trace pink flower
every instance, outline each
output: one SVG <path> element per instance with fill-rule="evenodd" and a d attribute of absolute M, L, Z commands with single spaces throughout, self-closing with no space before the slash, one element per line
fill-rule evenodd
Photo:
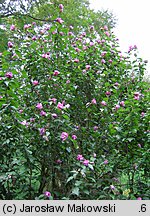
<path fill-rule="evenodd" d="M 79 59 L 75 58 L 77 59 L 74 59 L 74 62 L 77 63 L 79 62 Z"/>
<path fill-rule="evenodd" d="M 73 32 L 68 32 L 68 36 L 73 36 Z"/>
<path fill-rule="evenodd" d="M 61 73 L 59 71 L 55 70 L 53 74 L 55 76 L 59 75 Z"/>
<path fill-rule="evenodd" d="M 87 166 L 89 165 L 89 160 L 84 160 L 83 163 L 86 167 Z"/>
<path fill-rule="evenodd" d="M 105 33 L 109 38 L 110 34 L 107 30 Z"/>
<path fill-rule="evenodd" d="M 41 103 L 38 103 L 36 106 L 36 108 L 40 110 L 41 109 L 43 109 L 43 107 Z"/>
<path fill-rule="evenodd" d="M 19 123 L 25 126 L 28 126 L 30 124 L 26 122 L 28 121 L 25 120 Z"/>
<path fill-rule="evenodd" d="M 80 51 L 80 49 L 79 48 L 75 48 L 75 51 L 79 53 Z"/>
<path fill-rule="evenodd" d="M 57 108 L 61 110 L 64 108 L 64 104 L 59 102 L 58 103 Z"/>
<path fill-rule="evenodd" d="M 31 25 L 29 24 L 25 24 L 24 27 L 25 30 L 31 27 Z"/>
<path fill-rule="evenodd" d="M 144 111 L 143 113 L 142 111 L 141 116 L 144 117 L 145 115 Z"/>
<path fill-rule="evenodd" d="M 102 64 L 105 64 L 106 61 L 103 59 L 101 61 Z"/>
<path fill-rule="evenodd" d="M 86 36 L 86 32 L 83 32 L 82 35 L 84 38 Z"/>
<path fill-rule="evenodd" d="M 108 96 L 112 95 L 110 94 L 112 93 L 108 91 L 107 90 L 105 94 Z"/>
<path fill-rule="evenodd" d="M 19 111 L 20 114 L 24 112 L 23 111 L 21 108 Z"/>
<path fill-rule="evenodd" d="M 120 104 L 123 108 L 125 105 L 124 101 L 121 101 Z"/>
<path fill-rule="evenodd" d="M 72 139 L 75 140 L 77 139 L 77 136 L 76 135 L 72 135 Z"/>
<path fill-rule="evenodd" d="M 93 31 L 94 30 L 94 26 L 90 26 L 90 30 Z"/>
<path fill-rule="evenodd" d="M 135 101 L 136 100 L 139 100 L 141 98 L 138 96 L 134 96 Z"/>
<path fill-rule="evenodd" d="M 42 110 L 40 113 L 41 116 L 46 116 L 46 112 Z"/>
<path fill-rule="evenodd" d="M 107 32 L 108 28 L 105 24 L 104 29 L 105 30 L 106 30 Z"/>
<path fill-rule="evenodd" d="M 53 113 L 50 115 L 54 118 L 57 118 L 59 116 L 55 113 Z"/>
<path fill-rule="evenodd" d="M 57 18 L 56 21 L 61 24 L 64 22 L 61 18 Z"/>
<path fill-rule="evenodd" d="M 114 62 L 110 59 L 109 62 L 110 63 Z"/>
<path fill-rule="evenodd" d="M 57 164 L 61 164 L 63 162 L 59 159 L 57 160 L 56 161 Z"/>
<path fill-rule="evenodd" d="M 118 86 L 119 86 L 119 83 L 117 82 L 113 85 Z"/>
<path fill-rule="evenodd" d="M 31 119 L 30 117 L 30 122 L 34 122 L 35 120 L 36 119 L 32 117 Z"/>
<path fill-rule="evenodd" d="M 68 80 L 67 79 L 66 84 L 69 84 L 70 82 L 70 80 Z"/>
<path fill-rule="evenodd" d="M 62 32 L 58 33 L 62 36 L 65 34 Z"/>
<path fill-rule="evenodd" d="M 93 130 L 94 128 L 94 131 L 96 131 L 98 130 L 98 126 L 94 126 Z"/>
<path fill-rule="evenodd" d="M 115 107 L 115 110 L 118 110 L 120 107 L 121 106 L 117 104 Z"/>
<path fill-rule="evenodd" d="M 138 147 L 141 148 L 141 144 L 138 144 Z"/>
<path fill-rule="evenodd" d="M 50 59 L 49 55 L 46 53 L 45 53 L 41 55 L 43 59 L 44 58 Z"/>
<path fill-rule="evenodd" d="M 46 191 L 45 190 L 44 195 L 49 198 L 51 195 L 52 194 L 48 191 Z"/>
<path fill-rule="evenodd" d="M 34 86 L 38 85 L 40 83 L 36 80 L 35 79 L 32 83 Z"/>
<path fill-rule="evenodd" d="M 63 9 L 64 8 L 63 4 L 59 4 L 59 9 Z"/>
<path fill-rule="evenodd" d="M 105 165 L 108 164 L 108 160 L 104 160 L 104 163 Z"/>
<path fill-rule="evenodd" d="M 102 106 L 106 106 L 108 104 L 104 101 L 102 101 L 101 104 Z"/>
<path fill-rule="evenodd" d="M 62 131 L 61 136 L 62 141 L 65 141 L 68 137 L 68 133 L 67 132 L 63 132 Z"/>
<path fill-rule="evenodd" d="M 16 27 L 14 27 L 16 26 L 12 24 L 10 28 L 11 31 L 14 31 Z"/>
<path fill-rule="evenodd" d="M 90 65 L 86 65 L 86 70 L 88 70 L 92 67 Z"/>
<path fill-rule="evenodd" d="M 13 76 L 12 72 L 8 72 L 5 74 L 5 78 L 6 77 L 11 79 Z"/>
<path fill-rule="evenodd" d="M 52 98 L 48 100 L 52 101 L 54 104 L 56 104 L 57 99 L 56 98 Z"/>
<path fill-rule="evenodd" d="M 102 57 L 106 55 L 108 53 L 105 51 L 104 50 L 101 54 Z"/>
<path fill-rule="evenodd" d="M 94 46 L 94 42 L 90 42 L 90 46 Z"/>
<path fill-rule="evenodd" d="M 37 39 L 36 36 L 33 36 L 32 39 L 33 40 L 35 41 Z"/>
<path fill-rule="evenodd" d="M 13 43 L 9 41 L 8 43 L 8 47 L 11 48 L 13 47 Z"/>
<path fill-rule="evenodd" d="M 40 135 L 44 135 L 46 131 L 45 128 L 41 128 L 39 129 Z"/>
<path fill-rule="evenodd" d="M 137 200 L 142 200 L 142 198 L 140 197 L 138 197 Z"/>
<path fill-rule="evenodd" d="M 85 159 L 84 158 L 83 156 L 79 154 L 78 156 L 77 154 L 77 160 L 81 161 Z"/>
<path fill-rule="evenodd" d="M 91 103 L 93 104 L 97 104 L 95 97 L 94 99 L 92 99 Z"/>
<path fill-rule="evenodd" d="M 115 186 L 114 185 L 110 185 L 110 189 L 113 190 L 115 189 Z"/>

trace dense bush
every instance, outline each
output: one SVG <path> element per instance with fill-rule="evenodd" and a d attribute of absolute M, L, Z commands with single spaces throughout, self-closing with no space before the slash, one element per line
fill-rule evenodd
<path fill-rule="evenodd" d="M 1 149 L 0 153 L 1 163 L 0 191 L 1 199 L 41 199 L 45 198 L 64 199 L 135 199 L 140 196 L 144 199 L 149 199 L 148 188 L 149 184 L 148 179 L 149 174 L 148 165 L 150 161 L 148 157 L 149 125 L 149 91 L 147 83 L 142 81 L 146 63 L 137 55 L 137 46 L 130 47 L 125 55 L 120 54 L 118 41 L 111 31 L 105 26 L 101 27 L 99 33 L 94 30 L 94 26 L 89 26 L 89 32 L 79 32 L 77 37 L 66 26 L 61 18 L 57 18 L 57 22 L 38 28 L 35 23 L 25 25 L 23 30 L 19 31 L 15 25 L 10 28 L 12 35 L 8 43 L 8 49 L 1 54 L 0 91 L 0 125 Z"/>

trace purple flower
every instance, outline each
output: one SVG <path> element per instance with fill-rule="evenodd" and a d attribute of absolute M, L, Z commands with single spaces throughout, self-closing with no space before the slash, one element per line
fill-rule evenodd
<path fill-rule="evenodd" d="M 15 29 L 15 25 L 12 24 L 10 28 L 11 31 L 14 31 Z"/>
<path fill-rule="evenodd" d="M 13 43 L 9 41 L 8 43 L 8 47 L 11 48 L 13 47 Z"/>
<path fill-rule="evenodd" d="M 64 8 L 63 4 L 59 4 L 59 9 L 63 9 Z"/>
<path fill-rule="evenodd" d="M 59 116 L 55 113 L 53 113 L 50 115 L 54 118 L 57 118 Z"/>
<path fill-rule="evenodd" d="M 6 77 L 11 79 L 13 76 L 12 72 L 8 72 L 5 74 L 5 78 Z"/>
<path fill-rule="evenodd" d="M 145 115 L 144 111 L 143 113 L 142 111 L 141 116 L 144 117 Z"/>
<path fill-rule="evenodd" d="M 42 110 L 40 113 L 41 116 L 46 116 L 46 112 Z"/>
<path fill-rule="evenodd" d="M 75 58 L 77 59 L 74 59 L 74 62 L 77 63 L 79 62 L 79 59 Z"/>
<path fill-rule="evenodd" d="M 103 59 L 101 61 L 102 64 L 105 64 L 106 61 Z"/>
<path fill-rule="evenodd" d="M 98 130 L 98 126 L 94 126 L 93 130 L 94 128 L 94 131 L 96 131 Z"/>
<path fill-rule="evenodd" d="M 105 165 L 108 164 L 108 160 L 104 160 L 104 163 Z"/>
<path fill-rule="evenodd" d="M 72 135 L 72 139 L 75 140 L 77 139 L 77 136 L 76 135 Z"/>
<path fill-rule="evenodd" d="M 93 104 L 97 104 L 96 99 L 94 97 L 91 102 Z"/>
<path fill-rule="evenodd" d="M 142 198 L 140 197 L 138 197 L 137 200 L 142 200 Z"/>
<path fill-rule="evenodd" d="M 38 103 L 36 106 L 36 108 L 40 110 L 41 109 L 43 109 L 43 107 L 41 103 Z"/>
<path fill-rule="evenodd" d="M 86 167 L 87 166 L 89 165 L 89 160 L 84 160 L 83 163 Z"/>
<path fill-rule="evenodd" d="M 123 108 L 125 105 L 124 101 L 121 101 L 120 104 Z"/>
<path fill-rule="evenodd" d="M 40 135 L 44 135 L 46 131 L 45 128 L 40 128 L 39 131 L 40 131 Z"/>
<path fill-rule="evenodd" d="M 93 31 L 94 30 L 94 26 L 90 26 L 90 30 Z"/>
<path fill-rule="evenodd" d="M 45 190 L 44 195 L 49 198 L 51 195 L 52 194 L 48 191 L 46 191 Z"/>
<path fill-rule="evenodd" d="M 111 92 L 110 91 L 106 91 L 105 95 L 106 94 L 108 96 L 112 95 L 111 94 Z"/>
<path fill-rule="evenodd" d="M 61 73 L 57 70 L 55 70 L 53 74 L 55 76 L 59 75 Z"/>
<path fill-rule="evenodd" d="M 57 18 L 56 21 L 61 24 L 64 22 L 61 18 Z"/>
<path fill-rule="evenodd" d="M 106 106 L 108 104 L 104 101 L 102 101 L 101 104 L 102 106 Z"/>
<path fill-rule="evenodd" d="M 111 190 L 115 190 L 115 186 L 114 185 L 110 185 L 110 188 Z"/>
<path fill-rule="evenodd" d="M 67 132 L 63 132 L 62 131 L 61 136 L 62 141 L 65 141 L 68 137 L 68 133 Z"/>
<path fill-rule="evenodd" d="M 77 160 L 81 161 L 85 159 L 84 158 L 83 156 L 79 154 L 78 156 L 77 154 Z"/>
<path fill-rule="evenodd" d="M 61 164 L 63 162 L 59 159 L 57 160 L 56 161 L 57 164 Z"/>
<path fill-rule="evenodd" d="M 115 107 L 115 110 L 118 110 L 120 107 L 121 106 L 117 104 Z"/>
<path fill-rule="evenodd" d="M 88 70 L 92 67 L 90 65 L 86 65 L 86 70 Z"/>
<path fill-rule="evenodd" d="M 34 86 L 38 85 L 40 83 L 36 80 L 35 79 L 32 83 Z"/>
<path fill-rule="evenodd" d="M 57 108 L 61 110 L 64 108 L 64 104 L 59 102 L 58 103 Z"/>

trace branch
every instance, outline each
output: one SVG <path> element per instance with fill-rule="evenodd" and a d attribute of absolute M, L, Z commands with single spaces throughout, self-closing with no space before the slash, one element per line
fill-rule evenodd
<path fill-rule="evenodd" d="M 25 16 L 30 17 L 30 18 L 38 21 L 47 22 L 54 22 L 57 20 L 43 19 L 34 17 L 28 14 L 20 14 L 16 13 L 12 13 L 10 14 L 6 14 L 0 15 L 0 18 L 6 18 L 12 16 Z"/>

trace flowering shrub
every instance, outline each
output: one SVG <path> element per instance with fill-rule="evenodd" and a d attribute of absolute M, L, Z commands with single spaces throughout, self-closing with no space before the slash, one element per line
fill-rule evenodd
<path fill-rule="evenodd" d="M 148 178 L 149 172 L 148 168 L 149 114 L 149 92 L 148 85 L 142 80 L 145 69 L 145 62 L 137 56 L 137 46 L 132 46 L 124 56 L 120 53 L 118 41 L 111 31 L 106 26 L 102 26 L 100 33 L 96 32 L 93 26 L 89 26 L 89 31 L 81 32 L 77 35 L 71 34 L 64 21 L 59 17 L 49 26 L 38 27 L 34 24 L 26 24 L 21 32 L 17 30 L 17 26 L 13 25 L 9 27 L 12 37 L 8 43 L 8 49 L 0 56 L 2 63 L 2 69 L 0 73 L 0 126 L 1 148 L 0 156 L 1 160 L 1 176 L 0 180 L 2 199 L 34 199 L 42 196 L 48 198 L 52 196 L 57 199 L 148 199 Z M 59 10 L 63 13 L 63 5 L 59 4 Z M 131 58 L 132 53 L 135 59 Z"/>

